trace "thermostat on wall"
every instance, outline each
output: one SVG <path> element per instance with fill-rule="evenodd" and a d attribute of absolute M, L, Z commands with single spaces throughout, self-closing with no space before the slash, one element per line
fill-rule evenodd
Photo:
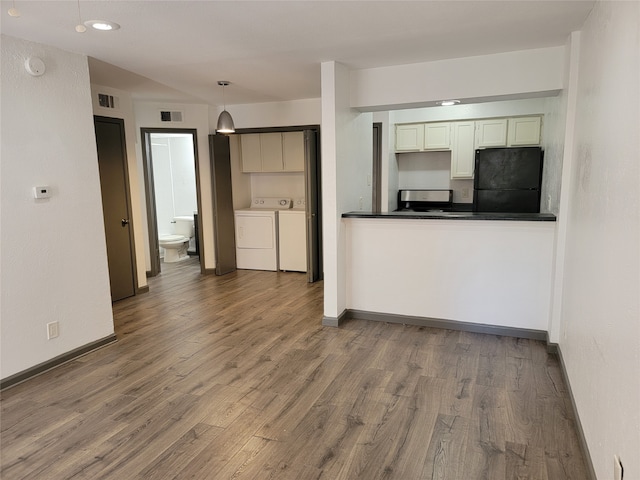
<path fill-rule="evenodd" d="M 51 196 L 51 190 L 49 186 L 37 186 L 33 188 L 34 192 L 34 197 L 37 199 L 50 198 Z"/>

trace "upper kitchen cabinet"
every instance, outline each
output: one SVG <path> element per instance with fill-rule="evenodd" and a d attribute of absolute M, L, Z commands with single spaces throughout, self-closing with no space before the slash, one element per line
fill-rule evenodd
<path fill-rule="evenodd" d="M 304 132 L 300 131 L 294 132 L 285 132 L 282 134 L 283 146 L 283 159 L 284 171 L 295 172 L 303 172 L 304 170 L 305 157 L 304 140 Z"/>
<path fill-rule="evenodd" d="M 508 146 L 535 146 L 540 144 L 541 122 L 541 117 L 537 116 L 527 117 L 509 118 L 508 123 Z"/>
<path fill-rule="evenodd" d="M 260 139 L 262 158 L 262 172 L 280 172 L 284 170 L 283 163 L 282 133 L 260 133 Z"/>
<path fill-rule="evenodd" d="M 273 133 L 240 134 L 241 146 L 242 172 L 247 173 L 272 172 L 304 172 L 304 132 L 275 132 Z"/>
<path fill-rule="evenodd" d="M 405 125 L 396 125 L 396 140 L 395 144 L 397 152 L 408 151 L 406 152 L 415 151 L 419 151 L 423 149 L 424 129 L 424 124 L 409 124 Z"/>
<path fill-rule="evenodd" d="M 451 139 L 451 179 L 472 179 L 474 174 L 475 156 L 474 140 L 475 132 L 475 122 L 470 121 L 466 122 L 454 122 L 451 124 L 452 128 Z"/>
<path fill-rule="evenodd" d="M 508 120 L 505 118 L 499 118 L 495 119 L 476 120 L 476 127 L 475 144 L 476 148 L 481 148 L 504 147 L 507 145 L 507 132 Z"/>
<path fill-rule="evenodd" d="M 424 144 L 423 146 L 424 150 L 448 150 L 451 148 L 450 137 L 451 124 L 448 122 L 444 123 L 430 123 L 424 124 Z"/>
<path fill-rule="evenodd" d="M 242 171 L 247 173 L 252 172 L 262 172 L 262 158 L 261 151 L 260 134 L 245 134 L 240 135 L 240 139 L 242 167 Z"/>

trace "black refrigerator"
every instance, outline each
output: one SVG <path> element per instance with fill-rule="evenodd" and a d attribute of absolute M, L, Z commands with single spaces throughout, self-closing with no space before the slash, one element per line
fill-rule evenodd
<path fill-rule="evenodd" d="M 476 150 L 475 162 L 473 208 L 475 212 L 530 213 L 539 213 L 540 209 L 543 153 L 540 147 L 519 147 L 517 148 L 493 148 Z"/>

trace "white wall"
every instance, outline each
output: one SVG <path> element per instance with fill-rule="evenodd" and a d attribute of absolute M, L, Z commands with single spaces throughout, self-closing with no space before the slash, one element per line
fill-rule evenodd
<path fill-rule="evenodd" d="M 143 173 L 140 128 L 173 128 L 196 129 L 199 175 L 199 183 L 201 195 L 202 210 L 198 212 L 202 223 L 202 231 L 203 243 L 200 248 L 204 258 L 205 268 L 209 270 L 215 269 L 215 258 L 213 228 L 213 209 L 211 183 L 211 172 L 208 136 L 210 131 L 209 122 L 209 106 L 196 104 L 185 104 L 142 102 L 135 101 L 134 106 L 138 139 L 138 170 Z M 160 122 L 160 110 L 177 111 L 183 111 L 183 122 Z M 144 207 L 145 232 L 147 232 L 146 203 L 142 198 Z M 144 180 L 141 175 L 141 191 L 144 192 Z M 150 264 L 147 264 L 147 269 L 150 269 Z"/>
<path fill-rule="evenodd" d="M 351 75 L 351 107 L 364 111 L 409 108 L 432 105 L 439 100 L 450 99 L 486 101 L 491 98 L 497 100 L 517 97 L 522 98 L 551 95 L 556 93 L 563 88 L 563 74 L 564 47 L 554 47 L 438 61 L 416 64 L 375 68 L 353 71 Z"/>
<path fill-rule="evenodd" d="M 335 62 L 326 62 L 321 65 L 322 105 L 322 124 L 321 122 L 323 238 L 324 272 L 324 316 L 331 319 L 336 319 L 346 310 L 346 226 L 340 215 L 345 212 L 355 210 L 371 210 L 371 186 L 367 184 L 367 178 L 372 172 L 372 131 L 373 117 L 370 113 L 361 114 L 349 107 L 349 71 L 345 66 Z"/>
<path fill-rule="evenodd" d="M 640 479 L 640 283 L 640 145 L 638 131 L 640 123 L 640 2 L 602 2 L 598 1 L 581 31 L 574 158 L 571 174 L 570 196 L 560 345 L 597 476 L 603 480 L 613 478 L 613 454 L 619 454 L 624 463 L 624 479 Z"/>
<path fill-rule="evenodd" d="M 305 182 L 303 173 L 243 173 L 251 178 L 251 192 L 253 197 L 278 197 L 299 198 L 305 198 Z"/>
<path fill-rule="evenodd" d="M 2 100 L 1 187 L 1 318 L 0 327 L 1 375 L 3 379 L 77 348 L 114 334 L 110 291 L 87 57 L 2 35 L 1 46 L 1 96 Z M 46 73 L 40 77 L 32 77 L 25 70 L 24 61 L 31 56 L 39 56 L 46 64 Z M 34 200 L 32 187 L 48 185 L 53 193 L 50 199 Z M 59 321 L 59 338 L 47 340 L 47 322 Z"/>
<path fill-rule="evenodd" d="M 490 118 L 544 114 L 548 109 L 546 101 L 547 96 L 542 98 L 498 101 L 478 103 L 460 104 L 453 106 L 442 106 L 397 110 L 391 111 L 392 123 L 430 122 Z M 545 132 L 541 135 L 544 139 Z"/>
<path fill-rule="evenodd" d="M 555 222 L 529 222 L 379 219 L 354 219 L 347 219 L 347 270 L 348 308 L 373 312 L 441 319 L 472 323 L 543 331 L 547 329 L 550 302 L 553 248 L 555 233 Z"/>
<path fill-rule="evenodd" d="M 130 224 L 133 230 L 136 265 L 137 287 L 140 288 L 148 285 L 146 274 L 147 266 L 149 262 L 148 255 L 148 241 L 146 235 L 146 214 L 144 208 L 144 195 L 143 171 L 138 169 L 142 162 L 138 158 L 140 149 L 137 145 L 137 138 L 132 96 L 127 92 L 99 85 L 91 84 L 91 96 L 94 115 L 124 119 L 127 162 L 132 216 Z M 112 95 L 116 101 L 114 109 L 102 107 L 98 102 L 98 93 Z"/>
<path fill-rule="evenodd" d="M 559 343 L 562 320 L 562 310 L 565 264 L 565 260 L 567 253 L 567 232 L 569 223 L 571 207 L 571 191 L 573 180 L 571 172 L 574 164 L 575 130 L 577 103 L 579 62 L 580 50 L 580 32 L 576 31 L 571 34 L 567 40 L 567 51 L 565 77 L 566 86 L 562 93 L 562 99 L 557 104 L 558 113 L 550 109 L 552 119 L 548 124 L 556 124 L 557 131 L 555 135 L 550 135 L 547 141 L 551 161 L 556 170 L 555 174 L 560 175 L 561 179 L 554 180 L 547 170 L 547 179 L 543 174 L 543 182 L 551 180 L 560 184 L 558 193 L 559 197 L 549 199 L 550 209 L 557 208 L 557 229 L 554 266 L 554 276 L 552 284 L 552 307 L 549 326 L 549 341 L 555 344 Z M 553 190 L 549 187 L 547 191 Z"/>
<path fill-rule="evenodd" d="M 253 128 L 287 126 L 312 125 L 320 124 L 321 118 L 321 102 L 318 98 L 289 101 L 254 104 L 226 105 L 226 108 L 233 118 L 235 128 Z M 211 133 L 215 133 L 218 117 L 223 108 L 216 109 L 212 108 L 210 114 Z M 232 85 L 226 88 L 233 88 Z"/>

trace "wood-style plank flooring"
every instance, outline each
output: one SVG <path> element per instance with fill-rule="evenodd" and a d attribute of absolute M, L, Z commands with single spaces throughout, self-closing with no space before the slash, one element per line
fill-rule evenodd
<path fill-rule="evenodd" d="M 412 326 L 351 320 L 341 328 L 322 327 L 322 282 L 308 285 L 303 274 L 241 271 L 221 277 L 201 276 L 194 260 L 163 266 L 163 274 L 150 280 L 151 292 L 114 304 L 117 342 L 1 393 L 1 479 L 25 479 L 318 479 L 583 480 L 587 478 L 566 388 L 556 358 L 548 356 L 543 342 Z"/>

